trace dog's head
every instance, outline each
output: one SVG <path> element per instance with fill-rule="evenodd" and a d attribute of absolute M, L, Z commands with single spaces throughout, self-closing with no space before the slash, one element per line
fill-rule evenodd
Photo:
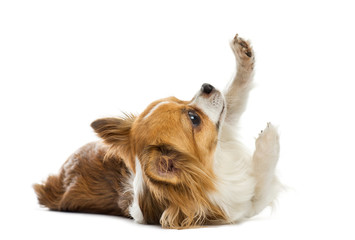
<path fill-rule="evenodd" d="M 166 197 L 178 191 L 180 196 L 185 190 L 187 195 L 213 189 L 213 159 L 218 140 L 218 134 L 225 117 L 226 105 L 223 94 L 212 86 L 205 83 L 191 101 L 182 101 L 172 97 L 159 100 L 150 104 L 143 113 L 136 117 L 127 115 L 123 118 L 108 118 L 96 120 L 91 125 L 98 134 L 110 147 L 107 155 L 118 154 L 135 173 L 137 159 L 139 162 L 145 183 L 159 197 Z"/>

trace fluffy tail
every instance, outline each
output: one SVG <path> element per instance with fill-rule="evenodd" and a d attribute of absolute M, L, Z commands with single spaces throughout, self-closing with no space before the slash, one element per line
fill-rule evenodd
<path fill-rule="evenodd" d="M 59 210 L 60 202 L 65 191 L 63 187 L 63 183 L 59 176 L 49 176 L 46 182 L 42 184 L 34 184 L 33 187 L 37 195 L 38 200 L 40 205 L 46 206 L 47 207 L 52 210 Z"/>

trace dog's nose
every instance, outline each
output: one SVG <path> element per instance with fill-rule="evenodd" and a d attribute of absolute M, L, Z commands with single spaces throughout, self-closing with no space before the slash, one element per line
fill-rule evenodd
<path fill-rule="evenodd" d="M 211 85 L 207 83 L 204 83 L 201 88 L 201 90 L 203 93 L 210 94 L 214 89 L 215 88 Z"/>

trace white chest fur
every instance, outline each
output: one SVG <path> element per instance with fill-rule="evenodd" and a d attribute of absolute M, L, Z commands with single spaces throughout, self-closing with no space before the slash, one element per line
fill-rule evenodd
<path fill-rule="evenodd" d="M 209 196 L 212 202 L 220 207 L 224 211 L 228 218 L 228 222 L 235 222 L 249 216 L 252 209 L 252 199 L 254 195 L 256 181 L 252 175 L 252 158 L 250 154 L 243 145 L 234 140 L 230 141 L 221 142 L 216 149 L 214 170 L 217 178 L 216 187 L 216 191 L 209 194 Z"/>
<path fill-rule="evenodd" d="M 139 195 L 142 194 L 143 189 L 144 185 L 144 181 L 143 179 L 141 166 L 139 161 L 136 157 L 136 173 L 134 177 L 133 184 L 133 191 L 134 193 L 133 202 L 129 209 L 130 214 L 133 219 L 137 222 L 140 223 L 144 223 L 144 218 L 141 210 L 139 204 Z"/>

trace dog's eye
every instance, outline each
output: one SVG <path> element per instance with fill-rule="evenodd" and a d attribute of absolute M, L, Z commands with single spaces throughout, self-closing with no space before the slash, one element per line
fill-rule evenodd
<path fill-rule="evenodd" d="M 197 113 L 193 111 L 189 111 L 188 114 L 189 117 L 194 127 L 196 127 L 200 125 L 201 121 L 201 120 Z"/>

